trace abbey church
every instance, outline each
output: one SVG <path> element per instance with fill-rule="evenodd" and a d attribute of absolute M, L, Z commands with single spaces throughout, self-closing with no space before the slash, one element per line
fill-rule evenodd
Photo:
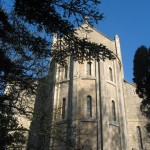
<path fill-rule="evenodd" d="M 50 109 L 50 114 L 53 114 L 45 124 L 53 124 L 49 122 L 57 122 L 55 123 L 67 132 L 59 133 L 59 139 L 62 134 L 66 134 L 65 139 L 70 144 L 78 146 L 73 149 L 86 150 L 150 150 L 150 141 L 148 138 L 147 132 L 145 128 L 147 121 L 142 115 L 139 108 L 141 100 L 137 95 L 135 91 L 135 85 L 125 80 L 124 75 L 121 52 L 119 37 L 116 35 L 113 40 L 109 38 L 99 31 L 95 29 L 87 23 L 86 23 L 79 27 L 76 31 L 81 38 L 87 37 L 89 41 L 99 44 L 100 43 L 107 47 L 107 48 L 113 52 L 115 59 L 111 60 L 107 59 L 98 61 L 94 60 L 89 61 L 85 61 L 82 63 L 76 62 L 69 58 L 68 58 L 66 67 L 61 67 L 60 65 L 55 63 L 50 73 L 55 83 L 52 88 L 45 88 L 45 90 L 51 90 L 50 94 L 52 99 L 51 103 L 54 109 Z M 49 149 L 63 150 L 67 150 L 69 149 L 66 142 L 58 142 L 57 137 L 51 141 L 49 147 L 53 146 L 54 147 Z M 43 139 L 38 137 L 34 138 L 34 134 L 29 134 L 28 146 L 33 146 L 33 150 L 37 148 Z M 35 134 L 41 123 L 31 123 L 30 130 L 31 128 Z M 43 109 L 49 109 L 46 104 Z M 91 32 L 87 32 L 83 28 L 85 28 Z M 54 43 L 57 39 L 54 35 Z M 45 143 L 45 148 L 42 150 L 47 150 Z"/>

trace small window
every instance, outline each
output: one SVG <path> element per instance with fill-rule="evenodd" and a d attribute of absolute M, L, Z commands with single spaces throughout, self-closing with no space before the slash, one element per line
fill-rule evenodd
<path fill-rule="evenodd" d="M 67 64 L 64 68 L 64 75 L 65 73 L 64 77 L 67 78 L 68 76 L 68 68 Z"/>
<path fill-rule="evenodd" d="M 87 75 L 91 75 L 91 65 L 92 63 L 91 62 L 87 62 Z"/>
<path fill-rule="evenodd" d="M 109 67 L 109 75 L 110 81 L 113 81 L 113 76 L 112 69 L 113 68 Z"/>
<path fill-rule="evenodd" d="M 91 96 L 87 96 L 87 117 L 92 117 L 92 97 Z"/>
<path fill-rule="evenodd" d="M 65 119 L 66 115 L 65 117 L 66 114 L 66 110 L 65 112 L 66 106 L 66 100 L 67 99 L 63 98 L 62 107 L 62 119 Z"/>
<path fill-rule="evenodd" d="M 116 101 L 112 100 L 112 121 L 115 122 L 116 122 L 116 113 L 115 102 Z"/>
<path fill-rule="evenodd" d="M 143 149 L 143 145 L 142 138 L 141 129 L 138 125 L 137 128 L 137 135 L 138 141 L 139 149 Z"/>

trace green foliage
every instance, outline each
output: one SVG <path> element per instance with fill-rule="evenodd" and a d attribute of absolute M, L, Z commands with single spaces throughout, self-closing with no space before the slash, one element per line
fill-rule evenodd
<path fill-rule="evenodd" d="M 26 90 L 26 95 L 25 104 L 28 103 L 27 99 L 28 95 L 34 94 L 36 87 L 34 83 L 35 80 L 45 77 L 47 75 L 49 68 L 49 61 L 50 57 L 53 57 L 55 61 L 63 65 L 64 65 L 67 57 L 70 56 L 76 61 L 80 62 L 86 59 L 94 59 L 98 60 L 107 58 L 112 59 L 113 55 L 111 51 L 101 44 L 97 45 L 93 43 L 88 42 L 87 39 L 80 39 L 74 32 L 75 27 L 82 24 L 86 15 L 89 17 L 89 23 L 91 24 L 103 18 L 102 14 L 98 12 L 97 5 L 100 4 L 100 0 L 37 0 L 14 0 L 0 5 L 0 134 L 0 146 L 4 149 L 10 146 L 16 146 L 17 143 L 24 144 L 24 133 L 25 129 L 20 126 L 17 120 L 17 115 L 21 115 L 28 116 L 28 112 L 26 111 L 27 105 L 24 106 L 22 100 L 19 99 L 19 94 Z M 64 41 L 68 48 L 61 49 L 61 43 L 57 43 L 59 47 L 54 46 L 56 51 L 52 51 L 52 37 L 55 32 L 60 40 Z M 11 89 L 7 94 L 5 91 L 9 85 Z M 16 87 L 19 87 L 18 91 Z"/>
<path fill-rule="evenodd" d="M 102 19 L 104 15 L 100 13 L 97 8 L 98 8 L 97 4 L 100 4 L 100 0 L 76 0 L 78 1 L 70 0 L 63 0 L 65 1 L 57 0 L 59 1 L 51 0 L 53 1 L 45 0 L 44 1 L 38 0 L 32 0 L 34 1 L 26 0 L 16 0 L 15 3 L 15 12 L 20 19 L 24 21 L 37 27 L 38 32 L 44 31 L 48 34 L 55 33 L 58 35 L 58 38 L 60 42 L 57 42 L 57 43 L 53 49 L 50 54 L 54 58 L 55 62 L 59 63 L 64 66 L 66 62 L 66 58 L 69 56 L 73 56 L 73 60 L 81 62 L 84 60 L 89 58 L 98 60 L 107 58 L 111 59 L 114 58 L 112 52 L 101 44 L 98 45 L 94 43 L 87 41 L 87 39 L 82 39 L 78 38 L 74 31 L 76 25 L 80 26 L 88 15 L 89 20 L 88 20 L 91 24 L 96 21 L 96 22 Z M 66 47 L 62 46 L 66 45 Z"/>
<path fill-rule="evenodd" d="M 16 14 L 26 21 L 32 24 L 34 24 L 38 25 L 39 29 L 43 29 L 47 31 L 48 32 L 57 32 L 61 34 L 66 35 L 73 34 L 73 28 L 75 24 L 76 23 L 81 24 L 79 23 L 83 22 L 85 16 L 88 16 L 90 19 L 90 23 L 97 21 L 102 19 L 103 17 L 98 10 L 96 6 L 100 3 L 100 0 L 75 0 L 77 1 L 71 0 L 62 0 L 64 1 L 58 0 L 31 0 L 33 1 L 27 0 L 16 0 L 15 3 L 15 10 Z"/>
<path fill-rule="evenodd" d="M 25 25 L 20 22 L 16 17 L 12 17 L 8 14 L 0 6 L 0 134 L 0 144 L 1 149 L 6 149 L 10 148 L 15 149 L 21 144 L 21 145 L 25 143 L 25 139 L 24 135 L 27 130 L 20 125 L 16 116 L 22 114 L 27 115 L 26 111 L 25 106 L 22 106 L 22 102 L 18 100 L 19 93 L 25 90 L 27 91 L 33 91 L 34 87 L 30 84 L 34 79 L 34 77 L 41 77 L 42 75 L 38 73 L 41 69 L 40 65 L 42 60 L 46 60 L 49 55 L 47 48 L 48 43 L 40 37 L 36 37 L 35 35 L 31 35 L 29 31 L 26 29 Z M 8 94 L 5 91 L 8 85 L 12 87 Z M 14 89 L 16 86 L 20 86 L 19 90 Z M 28 93 L 33 95 L 33 92 Z"/>
<path fill-rule="evenodd" d="M 21 143 L 21 145 L 25 143 L 25 138 L 24 134 L 26 130 L 25 128 L 24 128 L 20 125 L 19 124 L 16 117 L 15 118 L 15 113 L 13 108 L 12 106 L 13 104 L 11 102 L 9 97 L 5 95 L 1 96 L 0 97 L 0 141 L 1 149 L 3 150 L 11 148 L 20 148 L 19 144 L 20 145 Z M 6 100 L 7 99 L 9 100 Z"/>
<path fill-rule="evenodd" d="M 150 48 L 146 48 L 145 46 L 142 46 L 137 49 L 137 50 L 134 57 L 134 76 L 133 80 L 136 85 L 136 91 L 139 96 L 139 97 L 143 99 L 141 105 L 141 109 L 145 116 L 146 115 L 149 119 L 150 117 L 150 86 Z"/>

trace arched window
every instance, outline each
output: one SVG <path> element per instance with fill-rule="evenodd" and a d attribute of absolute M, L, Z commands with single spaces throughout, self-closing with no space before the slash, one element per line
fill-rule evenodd
<path fill-rule="evenodd" d="M 112 69 L 113 68 L 109 67 L 109 75 L 110 81 L 113 81 L 113 76 Z"/>
<path fill-rule="evenodd" d="M 67 78 L 68 76 L 68 68 L 67 64 L 64 68 L 64 75 L 65 73 L 64 77 Z"/>
<path fill-rule="evenodd" d="M 91 65 L 92 63 L 91 62 L 87 62 L 87 75 L 91 75 Z"/>
<path fill-rule="evenodd" d="M 138 139 L 139 149 L 143 149 L 143 145 L 142 140 L 141 130 L 139 126 L 137 126 L 137 137 Z"/>
<path fill-rule="evenodd" d="M 66 111 L 65 112 L 66 106 L 66 98 L 63 98 L 62 105 L 62 119 L 65 119 Z"/>
<path fill-rule="evenodd" d="M 116 122 L 116 113 L 115 102 L 116 101 L 112 100 L 112 121 Z"/>
<path fill-rule="evenodd" d="M 92 117 L 92 97 L 91 96 L 87 96 L 87 117 Z"/>

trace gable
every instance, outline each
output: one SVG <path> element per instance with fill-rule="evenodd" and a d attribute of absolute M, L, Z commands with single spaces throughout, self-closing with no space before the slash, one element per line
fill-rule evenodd
<path fill-rule="evenodd" d="M 115 46 L 115 41 L 110 39 L 103 34 L 99 31 L 95 29 L 90 25 L 88 23 L 84 23 L 83 25 L 76 30 L 76 34 L 77 33 L 79 37 L 83 38 L 87 38 L 88 40 L 97 44 L 102 44 L 107 47 L 107 48 L 111 50 L 115 53 L 116 53 Z"/>

